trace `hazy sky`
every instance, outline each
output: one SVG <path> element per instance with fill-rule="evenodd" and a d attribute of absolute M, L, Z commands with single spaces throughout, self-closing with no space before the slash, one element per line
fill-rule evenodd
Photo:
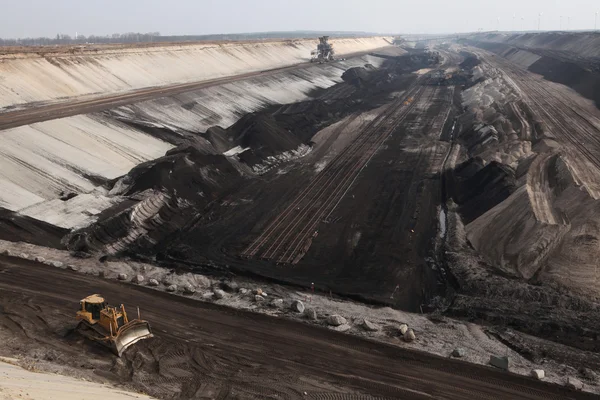
<path fill-rule="evenodd" d="M 359 31 L 398 33 L 422 33 L 475 31 L 479 29 L 488 30 L 537 29 L 538 13 L 543 12 L 541 27 L 547 30 L 560 28 L 560 15 L 564 16 L 562 28 L 567 29 L 569 15 L 571 29 L 593 29 L 595 13 L 600 10 L 600 1 L 595 0 L 346 0 L 3 0 L 0 16 L 0 37 L 23 37 L 54 36 L 58 33 L 91 35 L 102 35 L 117 32 L 148 32 L 157 31 L 163 34 L 196 34 L 304 30 Z"/>

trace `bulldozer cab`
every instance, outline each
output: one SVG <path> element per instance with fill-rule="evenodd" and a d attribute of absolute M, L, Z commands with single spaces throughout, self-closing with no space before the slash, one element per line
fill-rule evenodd
<path fill-rule="evenodd" d="M 81 307 L 77 314 L 78 319 L 84 319 L 91 323 L 95 323 L 99 321 L 101 317 L 102 310 L 106 309 L 107 305 L 105 301 L 101 296 L 97 295 L 91 295 L 80 301 L 80 305 Z"/>

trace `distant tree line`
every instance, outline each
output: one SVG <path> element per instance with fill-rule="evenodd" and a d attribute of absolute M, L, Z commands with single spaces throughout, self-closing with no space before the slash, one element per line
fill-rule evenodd
<path fill-rule="evenodd" d="M 159 32 L 141 33 L 125 33 L 121 34 L 117 33 L 111 35 L 101 36 L 92 35 L 88 36 L 78 34 L 76 37 L 66 34 L 58 34 L 53 38 L 46 37 L 14 39 L 4 39 L 0 38 L 0 46 L 35 46 L 89 44 L 145 43 L 160 42 L 210 41 L 243 40 L 278 39 L 295 39 L 311 37 L 316 37 L 322 35 L 329 35 L 333 37 L 349 37 L 370 35 L 369 33 L 361 32 L 326 32 L 304 31 L 297 31 L 295 32 L 275 32 L 253 33 L 229 34 L 199 35 L 177 35 L 161 36 Z"/>
<path fill-rule="evenodd" d="M 58 34 L 52 38 L 47 37 L 12 39 L 4 39 L 0 38 L 0 46 L 34 46 L 57 45 L 82 44 L 99 44 L 122 43 L 145 43 L 157 41 L 161 37 L 159 32 L 143 33 L 132 33 L 121 34 L 117 33 L 111 35 L 101 36 L 92 35 L 88 36 L 78 34 L 76 37 L 66 34 Z"/>

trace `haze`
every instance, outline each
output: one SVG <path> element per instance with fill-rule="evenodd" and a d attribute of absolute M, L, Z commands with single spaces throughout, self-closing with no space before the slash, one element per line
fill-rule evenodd
<path fill-rule="evenodd" d="M 70 34 L 101 35 L 113 33 L 157 31 L 164 35 L 175 34 L 204 34 L 302 30 L 359 31 L 389 33 L 418 33 L 461 32 L 483 30 L 538 30 L 538 13 L 542 12 L 541 30 L 573 29 L 594 29 L 595 13 L 600 10 L 599 1 L 587 0 L 508 0 L 504 1 L 454 0 L 409 1 L 405 0 L 220 0 L 106 0 L 98 3 L 78 0 L 62 0 L 51 2 L 44 0 L 29 0 L 17 2 L 5 2 L 0 19 L 0 38 L 54 36 L 58 33 Z"/>

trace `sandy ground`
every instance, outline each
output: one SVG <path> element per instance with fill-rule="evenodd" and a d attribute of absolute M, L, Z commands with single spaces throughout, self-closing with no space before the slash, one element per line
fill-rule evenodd
<path fill-rule="evenodd" d="M 31 400 L 101 400 L 110 399 L 118 400 L 153 399 L 149 396 L 123 391 L 107 385 L 102 385 L 92 382 L 88 382 L 60 375 L 35 372 L 18 367 L 19 360 L 0 357 L 0 400 L 12 400 L 16 399 Z"/>

